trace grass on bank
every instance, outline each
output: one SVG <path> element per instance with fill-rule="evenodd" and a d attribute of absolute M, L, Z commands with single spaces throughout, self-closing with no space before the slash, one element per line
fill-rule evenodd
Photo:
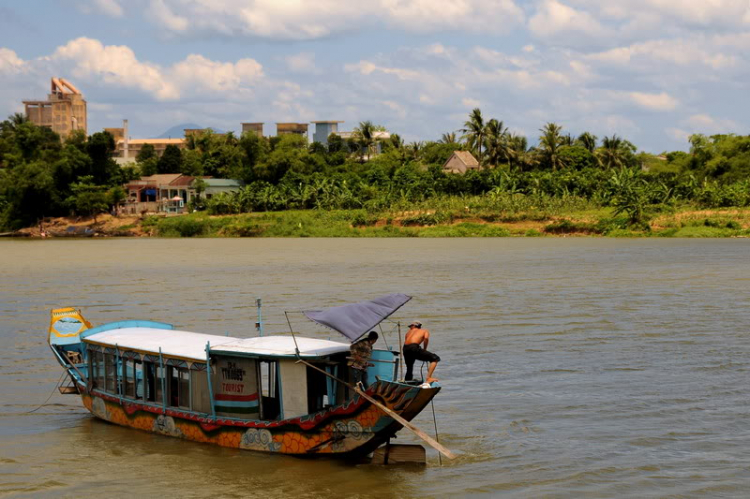
<path fill-rule="evenodd" d="M 698 212 L 685 209 L 662 215 L 652 221 L 650 228 L 629 226 L 626 217 L 614 217 L 609 209 L 585 207 L 566 213 L 545 214 L 535 209 L 531 211 L 490 215 L 487 211 L 463 207 L 463 211 L 455 206 L 445 206 L 428 210 L 391 210 L 375 213 L 364 210 L 317 210 L 268 212 L 236 215 L 212 216 L 202 213 L 167 218 L 147 217 L 142 223 L 143 230 L 157 236 L 166 237 L 529 237 L 572 236 L 645 237 L 750 237 L 750 209 L 717 210 L 709 212 Z"/>

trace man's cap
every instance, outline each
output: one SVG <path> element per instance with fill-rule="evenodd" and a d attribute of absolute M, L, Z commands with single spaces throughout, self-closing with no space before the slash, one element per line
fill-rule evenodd
<path fill-rule="evenodd" d="M 409 325 L 408 327 L 416 326 L 417 327 L 421 327 L 422 325 L 423 324 L 419 321 L 412 321 Z"/>

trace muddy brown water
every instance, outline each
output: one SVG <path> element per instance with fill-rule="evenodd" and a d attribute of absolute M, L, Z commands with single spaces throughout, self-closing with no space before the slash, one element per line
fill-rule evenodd
<path fill-rule="evenodd" d="M 748 497 L 750 488 L 750 242 L 742 240 L 469 239 L 445 240 L 266 239 L 221 240 L 128 239 L 124 240 L 0 241 L 0 497 L 154 496 L 175 497 L 478 497 Z M 49 396 L 62 372 L 44 342 L 49 308 L 77 304 L 94 324 L 136 317 L 171 322 L 182 328 L 218 334 L 254 335 L 255 297 L 263 297 L 267 333 L 287 331 L 283 313 L 362 300 L 391 292 L 404 292 L 416 296 L 397 316 L 405 321 L 418 318 L 434 333 L 431 346 L 443 359 L 436 373 L 445 386 L 435 403 L 441 442 L 460 455 L 455 461 L 439 461 L 430 449 L 426 468 L 394 468 L 256 454 L 193 443 L 119 427 L 93 419 L 74 396 L 52 395 L 47 405 L 32 413 Z M 292 313 L 293 324 L 300 332 L 324 338 L 332 336 Z M 432 414 L 426 410 L 414 422 L 432 433 Z M 417 442 L 403 429 L 399 442 Z"/>

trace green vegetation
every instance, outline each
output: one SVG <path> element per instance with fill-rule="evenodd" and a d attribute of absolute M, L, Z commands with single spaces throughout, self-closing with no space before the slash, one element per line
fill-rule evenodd
<path fill-rule="evenodd" d="M 548 123 L 539 131 L 538 146 L 530 148 L 527 138 L 511 134 L 502 120 L 486 118 L 475 108 L 459 132 L 446 132 L 439 141 L 406 143 L 395 133 L 385 140 L 382 128 L 368 121 L 360 124 L 350 140 L 331 135 L 327 147 L 295 135 L 267 138 L 249 132 L 239 137 L 209 132 L 188 136 L 184 151 L 172 146 L 159 158 L 152 148 L 143 147 L 133 168 L 119 168 L 111 158 L 115 143 L 107 132 L 86 137 L 76 133 L 63 143 L 50 130 L 36 127 L 17 115 L 0 124 L 0 231 L 36 224 L 41 216 L 95 215 L 124 200 L 125 193 L 118 186 L 140 175 L 169 172 L 240 180 L 246 185 L 236 193 L 197 198 L 189 208 L 200 213 L 178 218 L 144 220 L 143 229 L 163 236 L 367 236 L 399 236 L 418 237 L 589 235 L 622 236 L 742 236 L 750 224 L 743 210 L 718 223 L 711 213 L 698 220 L 680 219 L 680 213 L 750 207 L 750 137 L 730 135 L 692 135 L 690 152 L 666 152 L 658 156 L 639 152 L 633 144 L 617 135 L 600 139 L 588 131 L 574 138 L 556 123 Z M 455 150 L 470 150 L 483 167 L 460 175 L 443 173 L 441 166 Z M 196 190 L 203 191 L 206 185 L 198 181 Z"/>

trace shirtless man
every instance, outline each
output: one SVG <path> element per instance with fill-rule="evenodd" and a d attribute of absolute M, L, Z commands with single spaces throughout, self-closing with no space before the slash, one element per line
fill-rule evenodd
<path fill-rule="evenodd" d="M 413 379 L 413 366 L 416 360 L 420 360 L 430 362 L 426 382 L 438 381 L 432 376 L 437 365 L 440 360 L 439 356 L 426 350 L 429 344 L 430 334 L 428 330 L 422 328 L 422 324 L 418 321 L 414 321 L 409 326 L 409 330 L 406 335 L 403 350 L 403 354 L 406 366 L 405 380 L 409 381 Z M 424 349 L 419 345 L 423 343 Z"/>

